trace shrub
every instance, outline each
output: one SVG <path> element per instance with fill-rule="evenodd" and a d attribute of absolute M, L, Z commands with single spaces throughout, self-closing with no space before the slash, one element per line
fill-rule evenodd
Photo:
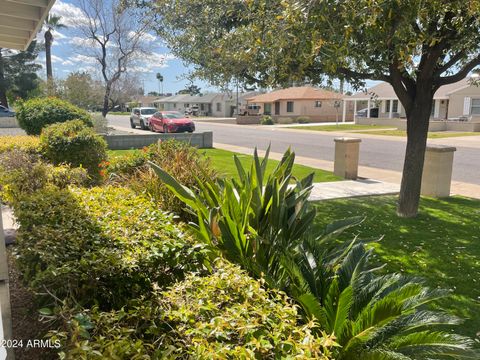
<path fill-rule="evenodd" d="M 328 359 L 329 347 L 334 344 L 332 339 L 314 336 L 314 323 L 298 325 L 297 309 L 285 295 L 277 291 L 264 290 L 260 281 L 253 280 L 237 267 L 222 261 L 211 276 L 188 275 L 185 280 L 176 284 L 170 289 L 148 302 L 141 301 L 137 306 L 116 312 L 102 313 L 95 309 L 76 316 L 70 324 L 69 333 L 57 334 L 67 343 L 66 358 L 83 358 L 94 359 L 117 358 L 129 358 L 238 359 L 281 359 L 285 358 L 308 359 Z"/>
<path fill-rule="evenodd" d="M 128 300 L 151 292 L 154 287 L 164 287 L 184 277 L 186 272 L 203 270 L 204 246 L 195 244 L 180 230 L 172 224 L 172 218 L 157 209 L 155 204 L 125 188 L 106 187 L 87 189 L 61 189 L 49 188 L 35 192 L 15 205 L 14 212 L 20 225 L 18 243 L 18 263 L 25 279 L 34 290 L 43 293 L 47 290 L 60 299 L 72 299 L 76 303 L 86 306 L 97 304 L 103 309 L 118 308 L 125 305 Z"/>
<path fill-rule="evenodd" d="M 306 124 L 311 122 L 311 119 L 309 117 L 303 116 L 301 116 L 296 119 L 296 121 L 300 124 Z"/>
<path fill-rule="evenodd" d="M 261 121 L 261 125 L 274 125 L 274 122 L 271 116 L 267 115 L 263 115 L 265 116 L 262 116 Z"/>
<path fill-rule="evenodd" d="M 39 156 L 19 149 L 14 149 L 0 154 L 0 188 L 3 201 L 7 201 L 11 204 L 22 200 L 24 196 L 31 194 L 44 188 L 50 185 L 61 188 L 65 188 L 69 185 L 86 186 L 88 178 L 86 171 L 81 168 L 72 168 L 67 165 L 54 166 L 43 162 Z"/>
<path fill-rule="evenodd" d="M 25 151 L 25 152 L 34 154 L 39 152 L 39 138 L 35 136 L 28 136 L 21 135 L 17 136 L 2 136 L 0 144 L 0 154 L 10 150 L 17 149 Z"/>
<path fill-rule="evenodd" d="M 73 120 L 64 123 L 54 124 L 45 128 L 40 137 L 40 142 L 41 150 L 45 157 L 55 164 L 67 163 L 74 167 L 84 167 L 88 172 L 94 182 L 100 180 L 100 173 L 99 164 L 107 158 L 106 150 L 107 145 L 104 139 L 95 133 L 93 129 L 85 126 L 83 122 L 79 120 Z"/>
<path fill-rule="evenodd" d="M 85 111 L 77 107 L 66 101 L 51 97 L 47 98 L 36 98 L 28 100 L 24 102 L 19 102 L 16 116 L 20 126 L 23 129 L 30 135 L 39 135 L 44 127 L 50 124 L 65 122 L 70 120 L 79 119 L 86 125 L 91 127 L 93 124 L 90 115 Z"/>
<path fill-rule="evenodd" d="M 149 147 L 140 152 L 117 159 L 112 159 L 107 167 L 107 175 L 112 182 L 119 184 L 123 184 L 131 188 L 138 193 L 144 193 L 153 198 L 163 210 L 175 213 L 187 221 L 193 218 L 188 213 L 184 211 L 185 206 L 180 200 L 170 194 L 167 188 L 146 162 L 150 160 L 161 164 L 165 171 L 174 176 L 187 186 L 195 187 L 198 178 L 200 182 L 209 181 L 216 178 L 216 173 L 211 166 L 209 161 L 200 151 L 186 143 L 172 140 L 160 142 Z"/>
<path fill-rule="evenodd" d="M 292 124 L 294 122 L 292 118 L 288 117 L 280 117 L 277 119 L 277 123 L 280 124 Z"/>

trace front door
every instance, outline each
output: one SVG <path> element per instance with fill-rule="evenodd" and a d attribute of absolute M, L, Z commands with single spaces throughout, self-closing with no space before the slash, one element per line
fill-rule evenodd
<path fill-rule="evenodd" d="M 280 102 L 275 102 L 275 115 L 280 115 Z"/>

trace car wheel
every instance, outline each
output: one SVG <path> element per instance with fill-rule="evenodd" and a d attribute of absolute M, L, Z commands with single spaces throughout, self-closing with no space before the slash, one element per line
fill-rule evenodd
<path fill-rule="evenodd" d="M 188 133 L 193 133 L 193 130 L 188 130 Z"/>
<path fill-rule="evenodd" d="M 163 130 L 164 133 L 169 133 L 167 125 L 164 125 Z"/>
<path fill-rule="evenodd" d="M 147 128 L 145 125 L 144 121 L 142 119 L 140 122 L 140 126 L 142 130 L 146 130 Z"/>
<path fill-rule="evenodd" d="M 130 118 L 130 124 L 132 129 L 135 129 L 136 127 L 136 125 L 134 123 L 132 118 Z"/>
<path fill-rule="evenodd" d="M 155 130 L 153 125 L 150 121 L 149 127 L 150 131 L 155 132 Z"/>

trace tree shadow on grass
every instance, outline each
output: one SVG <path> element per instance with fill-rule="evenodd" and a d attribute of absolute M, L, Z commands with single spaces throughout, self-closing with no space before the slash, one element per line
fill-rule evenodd
<path fill-rule="evenodd" d="M 332 220 L 361 215 L 367 217 L 363 223 L 346 234 L 342 240 L 346 240 L 353 235 L 357 235 L 361 238 L 376 238 L 385 237 L 379 242 L 371 244 L 376 250 L 376 261 L 387 264 L 385 271 L 400 272 L 424 278 L 428 286 L 450 289 L 455 295 L 441 301 L 437 304 L 467 321 L 458 329 L 464 334 L 474 337 L 480 330 L 480 220 L 480 201 L 466 198 L 456 197 L 441 199 L 422 198 L 419 217 L 412 219 L 404 219 L 396 216 L 396 197 L 382 196 L 317 202 L 315 206 L 317 210 L 316 226 L 319 231 Z"/>

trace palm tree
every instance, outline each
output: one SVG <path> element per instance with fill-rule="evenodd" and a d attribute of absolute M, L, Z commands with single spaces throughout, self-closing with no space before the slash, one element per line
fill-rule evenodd
<path fill-rule="evenodd" d="M 62 29 L 67 27 L 61 23 L 61 16 L 53 15 L 49 14 L 45 20 L 45 25 L 47 29 L 44 35 L 45 41 L 46 60 L 47 80 L 51 80 L 53 77 L 51 57 L 51 48 L 53 41 L 53 37 L 52 30 L 57 30 Z"/>
<path fill-rule="evenodd" d="M 159 72 L 158 74 L 157 72 L 156 77 L 159 82 L 159 91 L 160 95 L 163 95 L 163 83 L 164 79 L 162 75 Z M 160 90 L 160 86 L 161 84 L 161 88 Z"/>

